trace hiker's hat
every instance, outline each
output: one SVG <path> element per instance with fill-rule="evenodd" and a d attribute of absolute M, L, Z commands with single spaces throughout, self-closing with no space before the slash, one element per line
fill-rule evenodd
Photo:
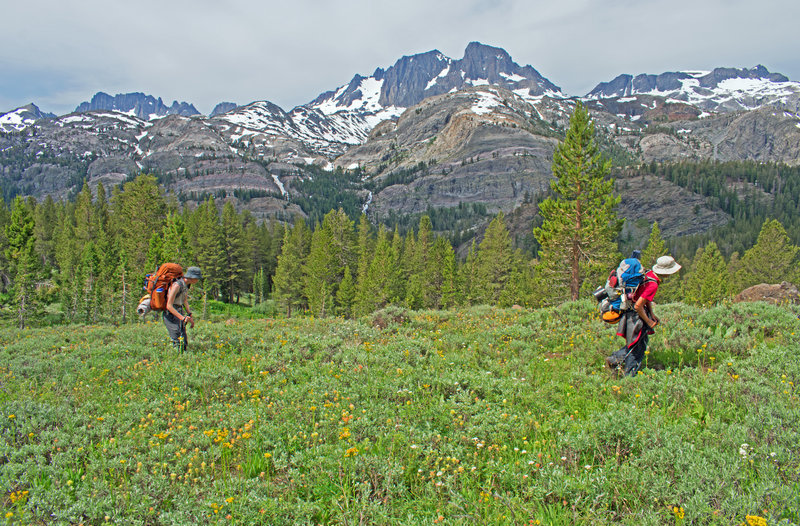
<path fill-rule="evenodd" d="M 657 263 L 653 266 L 652 271 L 657 274 L 662 275 L 669 275 L 678 272 L 682 267 L 675 261 L 673 257 L 669 256 L 662 256 L 657 259 Z"/>
<path fill-rule="evenodd" d="M 185 278 L 202 280 L 201 268 L 194 266 L 188 268 L 184 276 Z"/>

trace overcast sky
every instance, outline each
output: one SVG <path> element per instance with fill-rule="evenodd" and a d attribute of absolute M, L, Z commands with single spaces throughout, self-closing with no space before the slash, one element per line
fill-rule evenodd
<path fill-rule="evenodd" d="M 242 104 L 266 99 L 288 110 L 348 82 L 354 74 L 370 75 L 377 67 L 389 68 L 399 57 L 437 49 L 451 58 L 460 59 L 469 41 L 505 48 L 519 65 L 530 64 L 569 95 L 584 95 L 596 85 L 619 75 L 762 65 L 800 82 L 800 0 L 397 0 L 390 2 L 378 0 L 139 0 L 135 2 L 116 0 L 0 0 L 0 113 L 34 101 L 42 110 L 64 114 L 99 91 L 113 94 L 139 91 L 161 98 L 169 105 L 174 100 L 192 102 L 201 113 L 208 113 L 221 100 Z"/>

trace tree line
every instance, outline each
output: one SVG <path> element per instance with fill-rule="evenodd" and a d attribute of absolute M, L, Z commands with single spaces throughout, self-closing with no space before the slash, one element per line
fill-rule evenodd
<path fill-rule="evenodd" d="M 86 182 L 74 200 L 61 202 L 18 197 L 8 206 L 0 201 L 0 291 L 7 315 L 13 315 L 21 327 L 49 310 L 59 312 L 67 322 L 129 321 L 141 296 L 143 276 L 165 261 L 202 267 L 204 278 L 200 292 L 202 297 L 237 303 L 245 293 L 256 302 L 273 301 L 287 317 L 305 311 L 317 316 L 359 317 L 393 304 L 413 309 L 436 309 L 479 304 L 541 306 L 586 296 L 603 281 L 621 258 L 618 242 L 622 224 L 615 211 L 620 199 L 614 195 L 610 161 L 601 154 L 588 112 L 578 103 L 563 142 L 555 149 L 550 192 L 538 202 L 539 216 L 531 228 L 537 247 L 536 257 L 514 246 L 502 212 L 493 217 L 480 240 L 475 237 L 464 259 L 457 257 L 450 238 L 436 234 L 430 215 L 421 215 L 415 228 L 373 226 L 363 213 L 356 222 L 352 212 L 339 207 L 308 223 L 300 216 L 285 224 L 275 221 L 258 223 L 248 211 L 237 212 L 230 200 L 220 205 L 212 195 L 193 208 L 179 206 L 174 196 L 168 198 L 153 175 L 141 175 L 113 188 L 110 198 L 101 184 L 93 191 Z M 701 245 L 692 257 L 681 257 L 685 270 L 664 285 L 658 300 L 708 304 L 723 300 L 756 283 L 800 282 L 797 248 L 778 219 L 764 220 L 757 240 L 747 249 L 726 256 L 713 240 Z M 668 250 L 656 223 L 640 257 L 647 268 Z M 771 187 L 789 188 L 793 182 L 774 180 Z"/>
<path fill-rule="evenodd" d="M 193 209 L 179 207 L 175 199 L 168 199 L 154 176 L 141 175 L 114 188 L 110 197 L 101 183 L 94 192 L 85 181 L 75 200 L 55 202 L 50 196 L 39 202 L 17 196 L 9 206 L 0 202 L 0 297 L 22 326 L 57 309 L 66 321 L 90 323 L 105 321 L 129 322 L 143 294 L 142 286 L 143 276 L 165 261 L 173 261 L 184 266 L 199 265 L 204 271 L 203 296 L 230 302 L 237 301 L 243 293 L 253 293 L 255 276 L 273 275 L 284 227 L 276 221 L 260 223 L 247 211 L 237 212 L 230 201 L 220 206 L 212 196 Z M 261 279 L 258 292 L 263 297 L 271 292 L 271 280 Z"/>
<path fill-rule="evenodd" d="M 706 160 L 665 163 L 653 162 L 639 166 L 622 168 L 617 171 L 617 175 L 632 177 L 650 174 L 663 178 L 706 198 L 709 207 L 723 210 L 732 217 L 732 221 L 725 225 L 715 227 L 708 233 L 671 240 L 670 247 L 676 254 L 693 256 L 697 249 L 713 241 L 724 256 L 730 258 L 735 251 L 741 254 L 754 244 L 764 222 L 770 219 L 778 220 L 795 243 L 800 242 L 800 216 L 797 212 L 800 205 L 800 168 L 777 163 L 762 163 L 751 161 L 738 161 L 722 162 Z"/>

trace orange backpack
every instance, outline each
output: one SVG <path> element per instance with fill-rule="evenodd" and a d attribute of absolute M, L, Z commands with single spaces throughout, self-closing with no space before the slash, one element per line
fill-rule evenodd
<path fill-rule="evenodd" d="M 162 311 L 166 310 L 167 302 L 167 296 L 169 288 L 176 279 L 183 277 L 183 269 L 179 264 L 173 263 L 165 263 L 157 268 L 155 272 L 145 276 L 144 285 L 144 289 L 150 296 L 150 309 L 153 311 Z"/>

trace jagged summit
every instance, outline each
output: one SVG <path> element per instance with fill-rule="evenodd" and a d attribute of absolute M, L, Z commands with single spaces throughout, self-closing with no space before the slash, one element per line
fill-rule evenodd
<path fill-rule="evenodd" d="M 174 101 L 171 106 L 166 106 L 160 97 L 156 99 L 152 96 L 137 92 L 135 93 L 119 94 L 112 96 L 103 92 L 98 92 L 92 98 L 90 102 L 84 102 L 77 106 L 75 112 L 80 113 L 98 110 L 108 110 L 131 114 L 141 119 L 147 120 L 172 114 L 176 114 L 185 116 L 200 115 L 199 111 L 190 103 Z"/>
<path fill-rule="evenodd" d="M 466 87 L 491 84 L 513 91 L 524 98 L 533 98 L 545 95 L 563 97 L 560 88 L 542 76 L 531 66 L 522 67 L 515 63 L 504 49 L 473 42 L 467 46 L 463 59 L 455 60 L 444 55 L 437 50 L 400 58 L 395 64 L 386 70 L 379 68 L 369 77 L 355 76 L 348 85 L 322 94 L 307 105 L 319 109 L 328 115 L 344 110 L 351 110 L 355 108 L 406 108 L 414 105 L 429 97 L 462 89 Z"/>

